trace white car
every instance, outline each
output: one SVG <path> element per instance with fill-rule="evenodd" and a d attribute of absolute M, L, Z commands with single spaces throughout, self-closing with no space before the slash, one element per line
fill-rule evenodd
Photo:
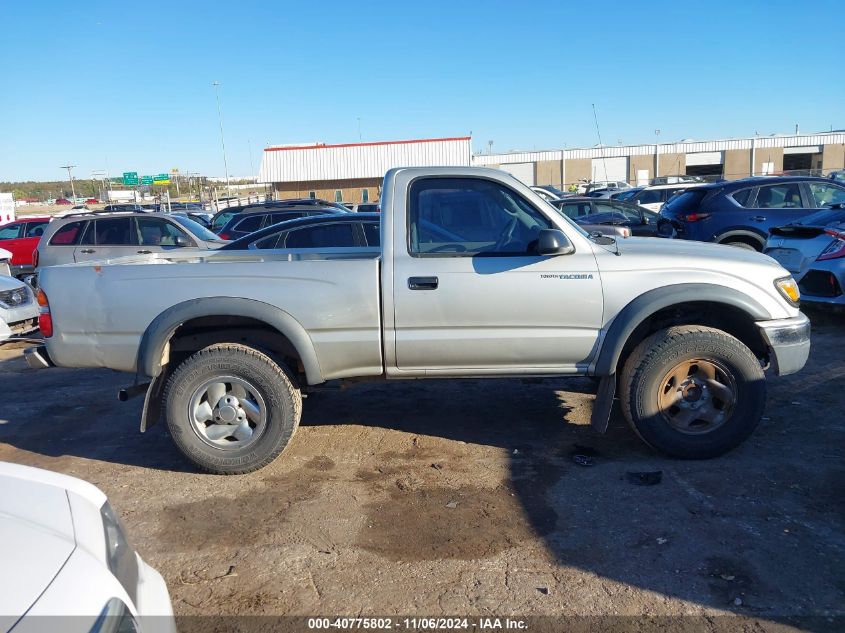
<path fill-rule="evenodd" d="M 103 492 L 93 485 L 79 479 L 40 469 L 0 462 L 0 571 L 0 630 L 21 633 L 52 630 L 67 633 L 98 631 L 136 631 L 142 633 L 176 633 L 169 592 L 161 575 L 145 563 L 129 545 L 120 522 Z"/>
<path fill-rule="evenodd" d="M 659 212 L 663 205 L 673 196 L 678 193 L 694 187 L 702 186 L 707 183 L 699 182 L 681 183 L 649 186 L 642 189 L 633 196 L 625 200 L 628 202 L 632 202 L 655 212 Z"/>
<path fill-rule="evenodd" d="M 38 328 L 38 307 L 31 289 L 24 283 L 10 275 L 11 252 L 0 248 L 0 343 L 14 335 L 28 334 Z"/>

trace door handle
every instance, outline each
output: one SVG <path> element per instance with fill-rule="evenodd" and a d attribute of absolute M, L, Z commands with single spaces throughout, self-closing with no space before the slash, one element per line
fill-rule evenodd
<path fill-rule="evenodd" d="M 97 252 L 93 249 L 81 249 L 80 252 L 84 254 L 91 254 Z"/>
<path fill-rule="evenodd" d="M 750 219 L 750 220 L 759 222 L 766 221 L 766 217 L 764 216 L 752 216 Z"/>
<path fill-rule="evenodd" d="M 433 290 L 438 288 L 438 284 L 439 282 L 438 277 L 412 277 L 408 279 L 408 287 L 412 290 Z"/>
<path fill-rule="evenodd" d="M 138 253 L 136 254 L 150 254 L 153 252 L 149 250 L 140 250 L 136 252 Z"/>

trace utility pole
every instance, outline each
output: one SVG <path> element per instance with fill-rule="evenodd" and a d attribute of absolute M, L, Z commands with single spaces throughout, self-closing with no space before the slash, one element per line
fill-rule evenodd
<path fill-rule="evenodd" d="M 73 203 L 76 204 L 76 197 L 73 179 L 72 175 L 71 170 L 77 166 L 74 165 L 66 165 L 60 167 L 63 169 L 67 169 L 73 198 Z"/>
<path fill-rule="evenodd" d="M 224 163 L 225 177 L 227 188 L 227 195 L 231 195 L 229 176 L 226 154 L 223 128 L 222 115 L 219 96 L 219 90 L 220 82 L 215 80 L 212 85 L 214 86 L 216 98 L 220 131 L 222 151 Z"/>

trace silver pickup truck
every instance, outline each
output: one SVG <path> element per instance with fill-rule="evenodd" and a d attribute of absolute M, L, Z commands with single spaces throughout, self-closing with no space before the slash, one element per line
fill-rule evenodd
<path fill-rule="evenodd" d="M 681 458 L 714 457 L 740 444 L 758 424 L 766 402 L 765 368 L 785 375 L 802 369 L 809 352 L 809 320 L 798 310 L 798 289 L 788 272 L 767 256 L 726 246 L 650 238 L 615 239 L 588 234 L 502 170 L 471 168 L 397 168 L 386 173 L 382 196 L 381 248 L 327 248 L 170 253 L 52 267 L 41 270 L 39 300 L 45 346 L 27 350 L 31 366 L 104 367 L 135 373 L 134 385 L 123 390 L 122 397 L 145 393 L 141 431 L 164 417 L 180 450 L 199 467 L 215 473 L 245 473 L 266 465 L 281 453 L 299 425 L 303 391 L 327 381 L 373 379 L 595 376 L 599 387 L 591 424 L 604 432 L 617 391 L 624 415 L 641 439 L 664 453 Z M 361 230 L 339 221 L 334 232 Z"/>

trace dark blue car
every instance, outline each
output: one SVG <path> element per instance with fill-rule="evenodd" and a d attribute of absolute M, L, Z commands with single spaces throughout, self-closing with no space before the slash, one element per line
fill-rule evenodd
<path fill-rule="evenodd" d="M 761 251 L 765 245 L 770 228 L 786 225 L 806 215 L 845 201 L 845 186 L 829 179 L 806 177 L 756 177 L 739 180 L 719 182 L 692 188 L 670 199 L 661 209 L 658 219 L 658 232 L 663 236 L 726 244 Z"/>

